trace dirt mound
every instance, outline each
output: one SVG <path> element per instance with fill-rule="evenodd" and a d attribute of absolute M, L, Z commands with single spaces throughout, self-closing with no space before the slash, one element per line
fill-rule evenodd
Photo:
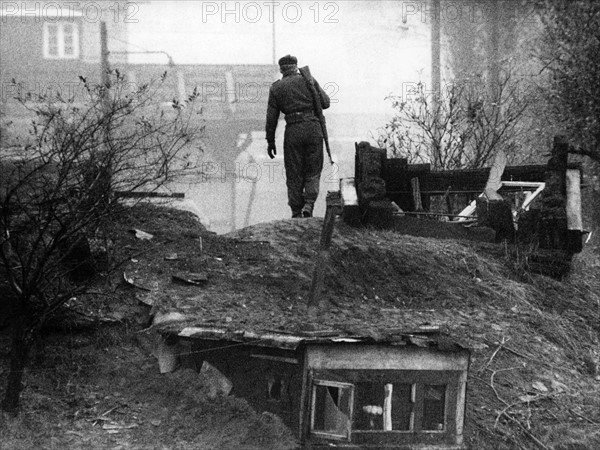
<path fill-rule="evenodd" d="M 503 282 L 509 271 L 503 262 L 477 255 L 470 243 L 405 236 L 392 232 L 363 231 L 339 223 L 334 233 L 331 251 L 332 263 L 326 274 L 323 295 L 330 307 L 320 315 L 319 323 L 314 323 L 306 316 L 306 305 L 322 223 L 321 219 L 314 218 L 307 220 L 287 220 L 253 226 L 226 236 L 217 236 L 201 232 L 201 237 L 190 237 L 178 254 L 178 259 L 170 262 L 157 258 L 159 267 L 141 256 L 127 273 L 143 286 L 151 287 L 150 292 L 135 292 L 138 298 L 154 305 L 156 311 L 179 312 L 186 316 L 188 324 L 221 326 L 233 330 L 263 330 L 301 331 L 306 327 L 349 329 L 376 334 L 384 329 L 427 324 L 440 325 L 451 328 L 460 327 L 461 321 L 449 314 L 452 308 L 504 302 L 508 297 L 505 291 L 512 289 Z M 172 275 L 185 270 L 205 273 L 209 280 L 202 286 L 174 284 Z M 142 246 L 154 245 L 153 255 L 157 251 L 165 257 L 173 251 L 160 249 L 160 243 L 146 242 Z M 455 333 L 463 339 L 464 332 Z M 162 239 L 172 240 L 167 234 Z"/>
<path fill-rule="evenodd" d="M 465 429 L 466 443 L 473 449 L 532 448 L 600 448 L 600 399 L 597 394 L 600 383 L 598 372 L 600 324 L 600 275 L 584 265 L 564 283 L 523 272 L 524 264 L 506 247 L 468 240 L 426 238 L 391 232 L 355 229 L 338 222 L 331 246 L 332 262 L 326 273 L 323 293 L 329 307 L 314 321 L 310 321 L 305 311 L 322 225 L 322 219 L 287 220 L 256 225 L 222 237 L 206 231 L 190 214 L 147 206 L 133 209 L 121 223 L 115 223 L 113 239 L 119 249 L 117 257 L 128 261 L 105 294 L 82 297 L 78 306 L 88 316 L 93 314 L 130 323 L 132 315 L 140 318 L 136 330 L 145 324 L 148 312 L 177 312 L 185 318 L 172 326 L 210 325 L 235 330 L 295 332 L 306 329 L 333 329 L 351 334 L 379 336 L 389 330 L 410 326 L 437 325 L 472 351 Z M 172 275 L 189 273 L 205 276 L 207 280 L 192 284 L 175 280 Z M 153 235 L 152 240 L 137 238 L 131 229 L 140 229 Z"/>
<path fill-rule="evenodd" d="M 360 230 L 338 223 L 331 243 L 332 264 L 328 269 L 323 294 L 330 305 L 317 322 L 310 322 L 305 313 L 308 293 L 323 220 L 315 218 L 307 220 L 288 220 L 256 225 L 226 236 L 206 236 L 202 264 L 210 278 L 204 287 L 183 287 L 162 306 L 185 314 L 188 320 L 180 325 L 214 325 L 234 330 L 302 331 L 306 327 L 340 330 L 363 335 L 380 335 L 388 330 L 410 326 L 436 325 L 473 351 L 466 435 L 472 448 L 529 448 L 540 444 L 550 448 L 566 448 L 580 443 L 583 448 L 595 448 L 600 442 L 600 437 L 594 425 L 600 423 L 597 370 L 600 323 L 598 275 L 583 274 L 565 282 L 527 274 L 506 248 L 492 244 L 450 239 L 443 240 L 405 235 L 394 232 Z"/>

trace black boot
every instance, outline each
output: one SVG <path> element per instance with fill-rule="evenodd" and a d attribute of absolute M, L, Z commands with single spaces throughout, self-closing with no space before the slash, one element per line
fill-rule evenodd
<path fill-rule="evenodd" d="M 302 207 L 301 216 L 304 218 L 308 218 L 312 217 L 313 206 L 310 204 L 305 204 L 303 208 Z"/>

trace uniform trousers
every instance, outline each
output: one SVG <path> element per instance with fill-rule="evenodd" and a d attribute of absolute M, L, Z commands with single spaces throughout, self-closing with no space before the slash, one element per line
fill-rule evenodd
<path fill-rule="evenodd" d="M 286 173 L 286 182 L 288 194 L 288 203 L 294 216 L 300 215 L 303 210 L 312 213 L 319 191 L 320 177 L 323 166 L 323 135 L 319 121 L 313 118 L 286 125 L 284 136 L 284 162 Z"/>

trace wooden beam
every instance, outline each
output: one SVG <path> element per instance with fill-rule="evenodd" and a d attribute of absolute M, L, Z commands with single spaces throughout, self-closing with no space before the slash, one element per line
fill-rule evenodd
<path fill-rule="evenodd" d="M 343 220 L 350 225 L 355 226 L 360 225 L 361 218 L 360 215 L 360 210 L 357 191 L 355 185 L 355 178 L 342 178 L 340 181 L 340 185 L 341 199 L 343 211 Z"/>
<path fill-rule="evenodd" d="M 418 176 L 411 179 L 411 190 L 413 199 L 414 211 L 418 212 L 422 212 L 423 210 L 422 202 L 421 197 L 421 193 L 419 180 Z"/>
<path fill-rule="evenodd" d="M 321 236 L 319 249 L 314 269 L 308 304 L 308 315 L 313 319 L 317 317 L 319 310 L 323 308 L 323 302 L 320 294 L 323 286 L 324 276 L 326 270 L 330 259 L 329 247 L 330 247 L 336 216 L 342 212 L 341 192 L 337 191 L 331 191 L 327 193 L 326 204 L 326 213 L 323 225 Z"/>
<path fill-rule="evenodd" d="M 114 196 L 121 198 L 185 198 L 185 193 L 169 193 L 149 192 L 145 192 L 135 191 L 131 192 L 121 191 L 116 191 Z"/>
<path fill-rule="evenodd" d="M 583 231 L 582 209 L 581 194 L 581 187 L 580 183 L 581 175 L 580 171 L 571 169 L 567 169 L 566 174 L 566 187 L 567 197 L 566 204 L 567 224 L 568 230 L 572 230 Z"/>
<path fill-rule="evenodd" d="M 405 212 L 394 213 L 395 216 L 415 216 L 438 217 L 457 218 L 472 219 L 476 219 L 476 216 L 468 215 L 451 214 L 447 213 L 442 213 L 420 212 L 407 211 Z"/>
<path fill-rule="evenodd" d="M 383 431 L 393 431 L 392 424 L 392 406 L 393 384 L 387 382 L 384 387 L 384 394 L 383 417 Z"/>
<path fill-rule="evenodd" d="M 251 354 L 250 356 L 253 358 L 279 362 L 291 364 L 299 364 L 299 360 L 297 358 L 293 358 L 277 356 L 262 354 Z"/>
<path fill-rule="evenodd" d="M 388 160 L 383 171 L 383 177 L 386 184 L 386 189 L 388 193 L 392 192 L 405 193 L 410 189 L 410 180 L 415 177 L 419 178 L 421 193 L 432 192 L 439 192 L 444 193 L 450 186 L 450 193 L 473 191 L 479 193 L 483 191 L 490 174 L 490 168 L 444 171 L 424 171 L 422 165 L 408 165 L 404 170 L 401 164 L 388 164 Z M 501 177 L 501 181 L 517 181 L 544 182 L 548 165 L 506 166 Z"/>

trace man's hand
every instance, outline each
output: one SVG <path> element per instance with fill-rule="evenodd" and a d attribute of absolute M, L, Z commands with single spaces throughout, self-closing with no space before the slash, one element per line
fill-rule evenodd
<path fill-rule="evenodd" d="M 268 146 L 267 151 L 270 158 L 273 159 L 277 153 L 275 143 L 269 143 Z"/>

